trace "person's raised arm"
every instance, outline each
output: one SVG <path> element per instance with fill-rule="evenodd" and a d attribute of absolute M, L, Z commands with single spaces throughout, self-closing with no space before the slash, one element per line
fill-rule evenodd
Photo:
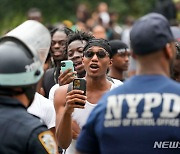
<path fill-rule="evenodd" d="M 81 108 L 83 109 L 84 107 L 80 105 L 76 105 L 75 102 L 79 102 L 85 104 L 86 96 L 84 96 L 82 91 L 78 90 L 73 90 L 67 93 L 67 85 L 66 85 L 58 88 L 55 93 L 54 102 L 56 113 L 56 136 L 60 147 L 66 149 L 70 144 L 72 140 L 72 120 L 71 116 L 73 111 L 74 111 L 74 108 Z"/>

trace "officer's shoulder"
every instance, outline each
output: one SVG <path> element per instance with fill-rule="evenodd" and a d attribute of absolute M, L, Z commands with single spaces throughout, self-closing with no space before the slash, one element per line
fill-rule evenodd
<path fill-rule="evenodd" d="M 22 123 L 22 127 L 24 127 L 24 128 L 32 130 L 37 128 L 38 127 L 45 127 L 46 129 L 46 127 L 43 121 L 38 117 L 31 114 L 26 111 L 25 110 L 22 116 L 20 120 L 19 118 L 19 122 Z"/>
<path fill-rule="evenodd" d="M 41 143 L 41 147 L 42 146 L 44 150 L 46 150 L 47 153 L 57 154 L 58 152 L 56 151 L 58 151 L 56 142 L 55 141 L 54 135 L 53 134 L 50 130 L 46 130 L 42 128 L 38 128 L 32 132 L 31 140 L 30 141 L 31 145 L 33 145 L 37 144 L 38 141 L 38 144 Z M 35 141 L 33 140 L 36 139 Z"/>
<path fill-rule="evenodd" d="M 36 147 L 38 145 L 40 145 L 41 148 L 39 149 L 40 151 L 36 153 L 42 153 L 42 151 L 44 151 L 43 153 L 49 153 L 56 154 L 58 153 L 57 146 L 55 141 L 54 134 L 43 125 L 41 124 L 36 124 L 39 123 L 39 118 L 34 116 L 32 116 L 34 117 L 30 119 L 33 120 L 26 125 L 30 127 L 31 127 L 30 130 L 29 140 L 29 144 L 33 147 L 33 146 Z M 30 126 L 31 125 L 33 126 Z"/>
<path fill-rule="evenodd" d="M 37 116 L 33 115 L 29 113 L 27 115 L 28 120 L 29 118 L 28 123 L 30 125 L 32 125 L 36 123 L 40 126 L 41 125 L 45 125 L 43 121 Z"/>

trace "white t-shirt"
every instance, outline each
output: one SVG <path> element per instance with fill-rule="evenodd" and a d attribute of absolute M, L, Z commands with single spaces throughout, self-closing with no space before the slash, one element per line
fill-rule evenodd
<path fill-rule="evenodd" d="M 53 102 L 54 100 L 54 95 L 57 88 L 58 90 L 59 84 L 56 84 L 50 89 L 49 94 L 49 100 Z"/>
<path fill-rule="evenodd" d="M 113 88 L 110 89 L 112 89 L 119 86 L 123 84 L 123 82 L 117 79 L 111 78 L 112 79 L 114 84 L 113 83 Z"/>
<path fill-rule="evenodd" d="M 29 113 L 38 117 L 43 120 L 46 125 L 47 125 L 48 129 L 53 128 L 51 127 L 55 127 L 55 115 L 56 117 L 54 106 L 52 102 L 48 99 L 36 92 L 35 95 L 34 100 L 30 107 L 27 110 Z"/>

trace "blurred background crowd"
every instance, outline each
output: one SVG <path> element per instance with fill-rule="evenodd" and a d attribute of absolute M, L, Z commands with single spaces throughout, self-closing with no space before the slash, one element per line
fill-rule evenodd
<path fill-rule="evenodd" d="M 107 39 L 120 38 L 123 30 L 127 28 L 127 29 L 133 24 L 134 20 L 147 13 L 154 11 L 159 12 L 166 16 L 173 25 L 178 24 L 180 20 L 180 14 L 179 12 L 180 8 L 180 4 L 179 0 L 150 0 L 146 1 L 142 0 L 104 0 L 103 2 L 100 0 L 90 0 L 92 1 L 84 0 L 75 0 L 71 1 L 55 0 L 33 0 L 29 1 L 19 0 L 14 1 L 12 0 L 1 0 L 0 11 L 0 19 L 1 23 L 0 30 L 0 35 L 2 35 L 8 31 L 12 29 L 27 19 L 27 17 L 32 16 L 44 24 L 50 29 L 55 26 L 59 26 L 63 24 L 73 29 L 82 29 L 86 31 L 96 31 L 97 29 L 101 29 L 101 27 L 95 27 L 96 25 L 100 25 L 104 27 L 106 32 Z M 37 13 L 31 13 L 35 11 Z"/>

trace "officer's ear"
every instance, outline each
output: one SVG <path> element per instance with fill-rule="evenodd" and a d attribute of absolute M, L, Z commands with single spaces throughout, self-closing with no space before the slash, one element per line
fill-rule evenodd
<path fill-rule="evenodd" d="M 167 43 L 164 49 L 164 53 L 166 58 L 170 60 L 173 59 L 174 59 L 174 58 L 176 54 L 175 50 L 176 52 L 174 43 Z"/>

